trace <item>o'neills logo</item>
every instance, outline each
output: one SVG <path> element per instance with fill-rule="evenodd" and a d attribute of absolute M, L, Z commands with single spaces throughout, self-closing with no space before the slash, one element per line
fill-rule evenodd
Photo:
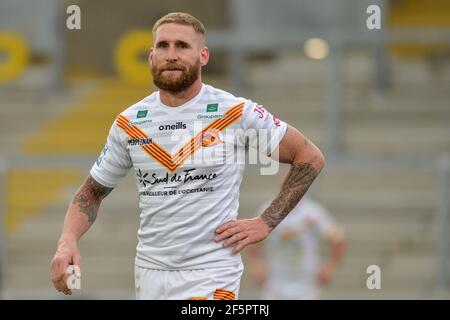
<path fill-rule="evenodd" d="M 128 140 L 128 144 L 129 146 L 142 145 L 147 145 L 152 143 L 152 138 L 138 138 L 140 139 L 136 139 Z"/>
<path fill-rule="evenodd" d="M 175 124 L 169 125 L 161 125 L 157 128 L 161 131 L 170 130 L 186 129 L 188 127 L 182 122 L 176 122 Z"/>
<path fill-rule="evenodd" d="M 210 147 L 222 142 L 223 142 L 220 137 L 220 133 L 219 130 L 215 129 L 210 129 L 212 130 L 208 130 L 202 134 L 201 141 L 201 142 L 202 147 Z"/>

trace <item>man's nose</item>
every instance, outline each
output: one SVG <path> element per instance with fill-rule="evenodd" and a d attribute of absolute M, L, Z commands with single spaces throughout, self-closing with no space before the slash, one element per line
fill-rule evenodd
<path fill-rule="evenodd" d="M 176 61 L 178 58 L 177 51 L 175 47 L 176 46 L 170 46 L 168 50 L 167 57 L 166 56 L 167 61 Z"/>

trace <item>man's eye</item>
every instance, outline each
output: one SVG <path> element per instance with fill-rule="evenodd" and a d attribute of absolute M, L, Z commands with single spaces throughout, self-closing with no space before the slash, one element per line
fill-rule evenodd
<path fill-rule="evenodd" d="M 185 43 L 179 43 L 178 47 L 179 46 L 181 48 L 188 48 L 188 45 Z"/>
<path fill-rule="evenodd" d="M 160 48 L 165 48 L 169 45 L 166 43 L 159 43 L 157 47 Z"/>

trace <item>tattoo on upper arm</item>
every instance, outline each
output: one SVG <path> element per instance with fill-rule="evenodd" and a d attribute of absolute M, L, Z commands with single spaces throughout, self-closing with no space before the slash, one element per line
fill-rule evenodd
<path fill-rule="evenodd" d="M 102 199 L 106 197 L 113 189 L 102 185 L 97 182 L 89 175 L 85 182 L 75 196 L 73 200 L 73 204 L 78 205 L 81 212 L 85 213 L 88 217 L 88 222 L 94 222 L 97 216 L 97 213 Z"/>
<path fill-rule="evenodd" d="M 297 204 L 301 199 L 319 173 L 310 163 L 293 163 L 288 175 L 281 188 L 281 190 L 277 197 L 273 200 L 269 207 L 265 210 L 261 216 L 263 220 L 267 223 L 269 227 L 274 228 L 280 223 Z"/>

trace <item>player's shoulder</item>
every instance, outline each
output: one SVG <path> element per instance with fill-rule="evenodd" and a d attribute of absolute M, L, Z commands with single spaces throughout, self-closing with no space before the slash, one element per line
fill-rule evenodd
<path fill-rule="evenodd" d="M 120 113 L 117 117 L 123 117 L 129 120 L 133 120 L 142 119 L 147 117 L 151 108 L 157 103 L 157 92 L 153 92 L 141 100 L 128 107 Z"/>
<path fill-rule="evenodd" d="M 227 104 L 232 105 L 249 102 L 249 100 L 245 98 L 237 96 L 229 92 L 222 89 L 217 88 L 211 85 L 205 84 L 204 87 L 204 93 L 202 98 L 209 101 L 227 105 Z"/>

